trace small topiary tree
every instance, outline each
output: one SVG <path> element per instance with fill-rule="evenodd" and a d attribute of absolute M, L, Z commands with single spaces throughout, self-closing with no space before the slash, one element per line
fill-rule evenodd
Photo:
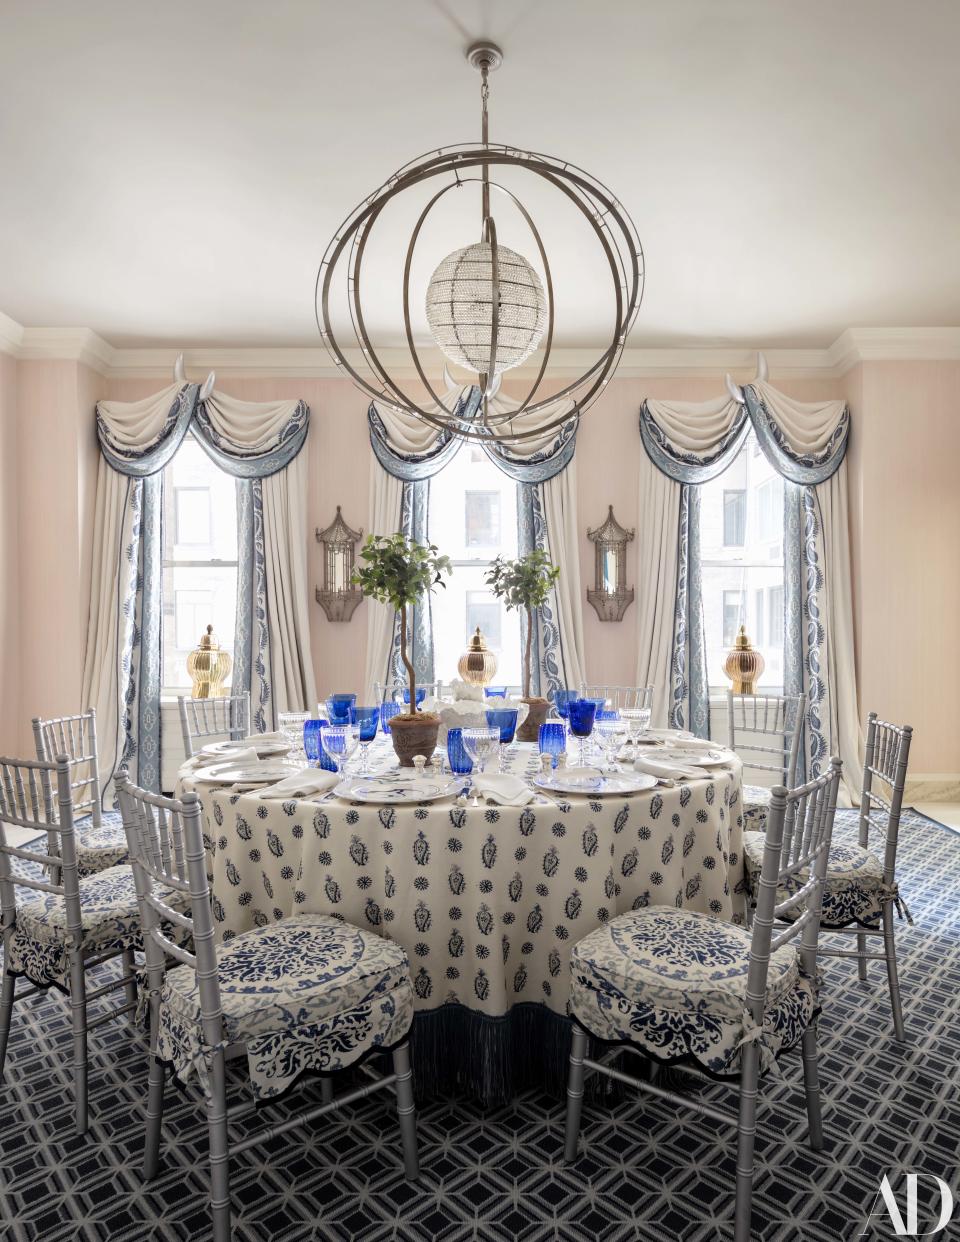
<path fill-rule="evenodd" d="M 544 550 L 536 549 L 520 558 L 512 560 L 501 557 L 495 559 L 486 575 L 485 580 L 495 596 L 503 601 L 508 609 L 524 609 L 526 613 L 527 629 L 524 658 L 523 681 L 523 697 L 530 699 L 533 611 L 545 602 L 561 571 L 552 564 Z"/>
<path fill-rule="evenodd" d="M 452 567 L 448 556 L 439 554 L 436 545 L 423 545 L 398 533 L 386 536 L 368 536 L 359 554 L 361 562 L 352 575 L 352 582 L 360 587 L 363 595 L 393 607 L 399 613 L 401 657 L 408 673 L 410 698 L 410 715 L 416 715 L 416 673 L 407 651 L 407 609 L 438 586 L 445 587 L 442 574 L 451 575 Z"/>

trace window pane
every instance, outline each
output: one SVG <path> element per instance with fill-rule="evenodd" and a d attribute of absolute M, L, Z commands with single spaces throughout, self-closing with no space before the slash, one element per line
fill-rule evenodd
<path fill-rule="evenodd" d="M 174 494 L 176 517 L 176 541 L 178 545 L 209 546 L 212 540 L 211 497 L 209 488 L 189 487 L 174 488 Z"/>
<path fill-rule="evenodd" d="M 746 492 L 739 490 L 725 490 L 723 495 L 724 545 L 740 547 L 744 545 L 745 537 L 746 511 Z"/>
<path fill-rule="evenodd" d="M 723 644 L 727 647 L 731 646 L 735 641 L 740 623 L 741 609 L 741 594 L 737 591 L 723 591 Z"/>
<path fill-rule="evenodd" d="M 233 653 L 237 581 L 236 567 L 210 566 L 173 566 L 165 567 L 163 579 L 163 683 L 165 688 L 188 688 L 191 683 L 186 667 L 186 657 L 197 645 L 208 624 L 213 624 L 215 634 L 222 647 Z"/>
<path fill-rule="evenodd" d="M 465 644 L 469 643 L 478 625 L 485 637 L 488 647 L 499 651 L 502 647 L 502 613 L 505 611 L 499 601 L 490 594 L 476 591 L 466 591 L 466 625 L 464 638 Z"/>
<path fill-rule="evenodd" d="M 465 543 L 468 548 L 497 548 L 500 543 L 500 491 L 472 491 L 465 491 L 464 503 L 465 521 Z"/>
<path fill-rule="evenodd" d="M 764 591 L 758 588 L 755 592 L 755 609 L 751 633 L 755 644 L 762 647 L 765 640 Z"/>

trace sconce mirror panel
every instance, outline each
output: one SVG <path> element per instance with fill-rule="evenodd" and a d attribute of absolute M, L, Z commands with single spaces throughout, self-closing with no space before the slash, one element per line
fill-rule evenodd
<path fill-rule="evenodd" d="M 351 580 L 354 569 L 356 544 L 362 536 L 362 530 L 353 530 L 345 522 L 338 504 L 333 522 L 324 531 L 316 530 L 316 538 L 323 545 L 324 585 L 315 591 L 316 599 L 331 622 L 348 622 L 362 599 L 362 593 L 359 588 L 352 585 Z"/>
<path fill-rule="evenodd" d="M 635 531 L 625 529 L 616 521 L 611 504 L 606 520 L 600 527 L 587 532 L 589 540 L 595 544 L 595 587 L 587 590 L 587 597 L 602 621 L 620 621 L 634 598 L 634 589 L 626 586 L 626 546 L 635 536 Z"/>

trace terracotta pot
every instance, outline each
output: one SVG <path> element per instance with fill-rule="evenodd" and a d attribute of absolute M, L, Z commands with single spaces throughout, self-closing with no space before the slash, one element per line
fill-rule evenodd
<path fill-rule="evenodd" d="M 539 742 L 539 728 L 545 721 L 550 709 L 550 703 L 546 698 L 538 697 L 528 697 L 521 700 L 529 706 L 528 714 L 522 725 L 517 728 L 516 737 L 518 741 L 529 742 Z"/>
<path fill-rule="evenodd" d="M 436 747 L 440 723 L 439 717 L 429 713 L 417 713 L 413 715 L 399 715 L 392 718 L 389 723 L 389 729 L 394 748 L 401 767 L 413 767 L 413 757 L 421 754 L 429 761 Z"/>

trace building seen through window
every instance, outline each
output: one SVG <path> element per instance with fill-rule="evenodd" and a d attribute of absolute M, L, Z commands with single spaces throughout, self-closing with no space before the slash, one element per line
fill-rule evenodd
<path fill-rule="evenodd" d="M 235 479 L 215 465 L 196 440 L 189 434 L 164 472 L 164 501 L 162 551 L 163 576 L 162 675 L 164 689 L 180 692 L 192 685 L 186 669 L 186 659 L 210 623 L 222 647 L 233 650 L 237 584 L 237 520 Z"/>
<path fill-rule="evenodd" d="M 757 688 L 765 692 L 783 688 L 784 605 L 783 574 L 783 480 L 768 462 L 751 433 L 737 457 L 723 473 L 700 488 L 700 543 L 708 680 L 712 689 L 725 691 L 731 685 L 722 668 L 728 651 L 734 642 L 740 625 L 745 624 L 753 645 L 761 651 L 767 665 Z"/>
<path fill-rule="evenodd" d="M 517 611 L 507 611 L 487 588 L 483 577 L 496 555 L 517 556 L 517 485 L 495 466 L 477 445 L 464 444 L 453 460 L 430 480 L 429 539 L 453 560 L 453 575 L 431 597 L 434 644 L 434 665 L 437 678 L 446 682 L 458 676 L 457 663 L 478 624 L 498 662 L 495 684 L 519 685 L 521 680 L 520 619 Z"/>

